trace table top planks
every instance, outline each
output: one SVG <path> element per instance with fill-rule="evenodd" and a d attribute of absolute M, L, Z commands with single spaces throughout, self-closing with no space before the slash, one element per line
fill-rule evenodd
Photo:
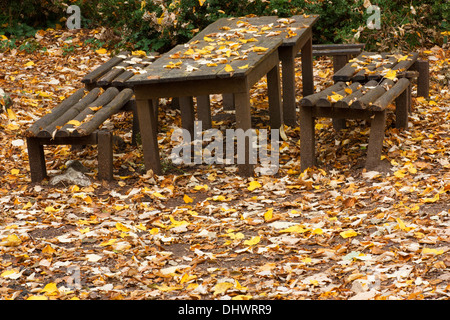
<path fill-rule="evenodd" d="M 209 25 L 186 44 L 179 45 L 163 55 L 152 64 L 146 67 L 142 73 L 134 76 L 126 81 L 126 85 L 131 86 L 181 81 L 217 79 L 218 78 L 240 78 L 245 77 L 280 46 L 286 46 L 295 45 L 304 32 L 314 24 L 319 17 L 315 15 L 305 16 L 301 15 L 290 18 L 279 18 L 275 16 L 232 18 L 222 18 Z"/>

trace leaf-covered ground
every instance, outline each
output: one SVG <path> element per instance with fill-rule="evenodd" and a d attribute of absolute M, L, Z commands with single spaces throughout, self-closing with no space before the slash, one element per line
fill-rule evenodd
<path fill-rule="evenodd" d="M 31 184 L 24 131 L 32 123 L 80 87 L 82 76 L 108 59 L 108 55 L 87 46 L 84 40 L 96 35 L 98 31 L 41 31 L 35 39 L 48 50 L 29 53 L 13 50 L 0 53 L 0 86 L 15 101 L 10 111 L 0 114 L 0 299 L 448 299 L 450 295 L 450 259 L 448 254 L 450 235 L 450 95 L 448 87 L 450 53 L 448 47 L 420 48 L 421 57 L 430 61 L 430 99 L 417 98 L 413 92 L 413 109 L 408 130 L 395 130 L 393 113 L 389 114 L 383 151 L 385 167 L 379 172 L 366 172 L 363 167 L 370 127 L 363 121 L 349 122 L 348 129 L 336 133 L 328 119 L 320 120 L 316 130 L 319 167 L 300 173 L 299 144 L 299 128 L 286 128 L 286 140 L 281 143 L 280 170 L 276 176 L 257 176 L 253 179 L 240 178 L 234 165 L 173 166 L 166 158 L 174 145 L 169 136 L 175 127 L 180 127 L 179 110 L 172 109 L 167 101 L 161 101 L 159 141 L 164 159 L 165 176 L 156 176 L 144 171 L 141 148 L 131 145 L 131 118 L 129 114 L 117 114 L 108 125 L 123 139 L 115 148 L 115 181 L 110 184 L 96 180 L 97 152 L 95 146 L 72 152 L 69 146 L 46 147 L 47 168 L 51 176 L 65 172 L 68 160 L 80 160 L 92 182 L 91 186 Z M 264 129 L 268 123 L 266 84 L 262 81 L 251 90 L 256 125 Z M 315 60 L 315 87 L 320 90 L 331 83 L 332 68 L 330 59 Z M 223 116 L 221 96 L 212 96 L 216 128 L 233 128 L 233 120 Z M 301 83 L 299 62 L 297 71 L 300 97 Z"/>

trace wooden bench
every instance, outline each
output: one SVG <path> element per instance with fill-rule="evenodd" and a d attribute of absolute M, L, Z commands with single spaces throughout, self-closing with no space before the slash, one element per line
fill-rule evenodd
<path fill-rule="evenodd" d="M 115 87 L 121 90 L 126 87 L 125 82 L 135 74 L 144 73 L 144 68 L 152 64 L 159 56 L 159 52 L 153 52 L 148 55 L 130 53 L 129 51 L 122 51 L 94 70 L 82 78 L 81 82 L 83 83 L 88 90 L 98 87 L 106 89 L 110 87 Z M 139 125 L 137 116 L 136 105 L 134 97 L 125 110 L 133 112 L 132 139 L 132 145 L 137 145 L 136 136 L 139 131 Z M 153 102 L 156 113 L 158 109 L 158 101 L 156 100 Z"/>
<path fill-rule="evenodd" d="M 48 176 L 47 175 L 43 145 L 98 145 L 98 179 L 113 180 L 113 165 L 112 132 L 105 130 L 100 130 L 101 125 L 112 115 L 129 107 L 134 92 L 130 89 L 125 89 L 121 91 L 114 87 L 110 87 L 102 93 L 100 88 L 95 88 L 90 91 L 83 88 L 77 91 L 47 114 L 35 122 L 25 133 L 26 137 L 32 182 L 39 182 Z"/>
<path fill-rule="evenodd" d="M 331 56 L 333 59 L 333 68 L 334 72 L 336 72 L 347 64 L 350 59 L 351 58 L 360 54 L 364 48 L 366 44 L 316 44 L 312 46 L 312 55 L 317 57 L 318 56 Z"/>
<path fill-rule="evenodd" d="M 26 132 L 32 182 L 39 182 L 47 176 L 43 146 L 68 144 L 73 146 L 98 145 L 98 178 L 102 180 L 113 180 L 113 164 L 112 133 L 106 130 L 99 130 L 103 123 L 112 115 L 118 112 L 127 111 L 133 112 L 133 124 L 132 143 L 136 145 L 136 134 L 139 130 L 136 112 L 136 103 L 133 98 L 134 92 L 130 89 L 125 87 L 125 81 L 140 72 L 157 58 L 157 52 L 149 55 L 134 55 L 124 50 L 85 76 L 81 81 L 86 87 L 77 91 L 46 115 L 34 123 Z"/>
<path fill-rule="evenodd" d="M 411 109 L 411 84 L 410 79 L 419 76 L 419 72 L 413 72 L 409 69 L 416 63 L 418 54 L 414 53 L 406 55 L 393 55 L 385 53 L 381 54 L 364 52 L 351 61 L 334 75 L 335 84 L 320 92 L 304 97 L 300 102 L 300 126 L 301 166 L 302 170 L 315 165 L 315 117 L 329 117 L 333 119 L 364 119 L 372 121 L 365 167 L 369 169 L 374 169 L 380 164 L 380 160 L 386 120 L 386 113 L 388 105 L 395 101 L 396 128 L 406 128 L 408 123 L 408 113 Z"/>
<path fill-rule="evenodd" d="M 81 82 L 84 83 L 86 88 L 90 90 L 96 87 L 101 87 L 105 89 L 111 86 L 121 88 L 125 87 L 125 82 L 134 75 L 144 71 L 145 67 L 153 63 L 157 58 L 159 54 L 157 52 L 153 52 L 148 55 L 134 55 L 127 51 L 123 51 L 118 54 L 82 78 Z"/>

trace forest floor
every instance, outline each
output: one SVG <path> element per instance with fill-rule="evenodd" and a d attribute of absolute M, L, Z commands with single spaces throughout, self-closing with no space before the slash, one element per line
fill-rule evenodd
<path fill-rule="evenodd" d="M 448 299 L 450 295 L 450 136 L 449 47 L 422 48 L 419 55 L 430 62 L 430 95 L 428 99 L 416 97 L 413 85 L 413 107 L 407 130 L 399 130 L 394 127 L 395 114 L 389 113 L 383 149 L 385 168 L 380 171 L 367 171 L 363 168 L 370 127 L 363 121 L 349 121 L 347 129 L 336 133 L 329 119 L 321 119 L 316 126 L 318 167 L 300 172 L 299 127 L 285 127 L 285 135 L 280 147 L 280 166 L 277 175 L 256 175 L 253 179 L 238 176 L 236 165 L 172 165 L 167 157 L 176 143 L 170 139 L 174 129 L 181 126 L 179 110 L 171 108 L 169 101 L 161 100 L 159 143 L 162 151 L 164 175 L 158 176 L 144 170 L 142 149 L 131 144 L 131 114 L 116 114 L 108 124 L 123 141 L 114 148 L 114 181 L 109 183 L 97 180 L 97 150 L 95 146 L 72 152 L 69 146 L 46 147 L 47 170 L 51 177 L 63 173 L 69 160 L 80 160 L 92 184 L 86 187 L 59 184 L 52 187 L 47 180 L 39 184 L 31 183 L 24 131 L 37 119 L 82 86 L 81 78 L 109 58 L 108 52 L 90 47 L 85 40 L 97 35 L 98 30 L 64 31 L 47 30 L 38 33 L 36 39 L 46 49 L 29 53 L 12 49 L 0 54 L 0 87 L 12 97 L 13 104 L 9 112 L 0 113 L 0 271 L 0 299 L 381 299 Z M 268 128 L 266 84 L 263 79 L 252 90 L 252 104 L 256 127 Z M 331 84 L 332 67 L 330 58 L 314 60 L 315 83 L 317 91 Z M 223 113 L 221 96 L 215 95 L 211 98 L 216 129 L 234 128 L 233 120 L 219 116 Z M 301 97 L 300 60 L 297 67 L 298 97 Z"/>

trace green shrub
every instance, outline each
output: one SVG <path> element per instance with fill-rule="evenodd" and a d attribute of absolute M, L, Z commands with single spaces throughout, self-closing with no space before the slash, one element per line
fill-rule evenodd
<path fill-rule="evenodd" d="M 65 11 L 68 5 L 75 4 L 81 8 L 82 28 L 104 27 L 108 30 L 109 38 L 103 39 L 109 47 L 165 52 L 176 44 L 185 42 L 209 24 L 222 17 L 242 16 L 251 14 L 258 15 L 278 15 L 283 17 L 299 14 L 319 14 L 320 18 L 314 29 L 314 43 L 366 42 L 368 49 L 387 50 L 398 49 L 411 49 L 417 46 L 426 46 L 444 43 L 444 37 L 441 32 L 449 30 L 450 18 L 450 2 L 437 0 L 403 0 L 399 1 L 385 0 L 371 0 L 372 4 L 381 7 L 381 30 L 369 29 L 366 24 L 369 16 L 364 5 L 364 0 L 345 1 L 341 0 L 208 0 L 52 0 L 26 0 L 22 1 L 6 0 L 0 6 L 0 34 L 11 35 L 16 38 L 29 37 L 39 28 L 63 23 L 61 19 L 68 16 Z"/>

